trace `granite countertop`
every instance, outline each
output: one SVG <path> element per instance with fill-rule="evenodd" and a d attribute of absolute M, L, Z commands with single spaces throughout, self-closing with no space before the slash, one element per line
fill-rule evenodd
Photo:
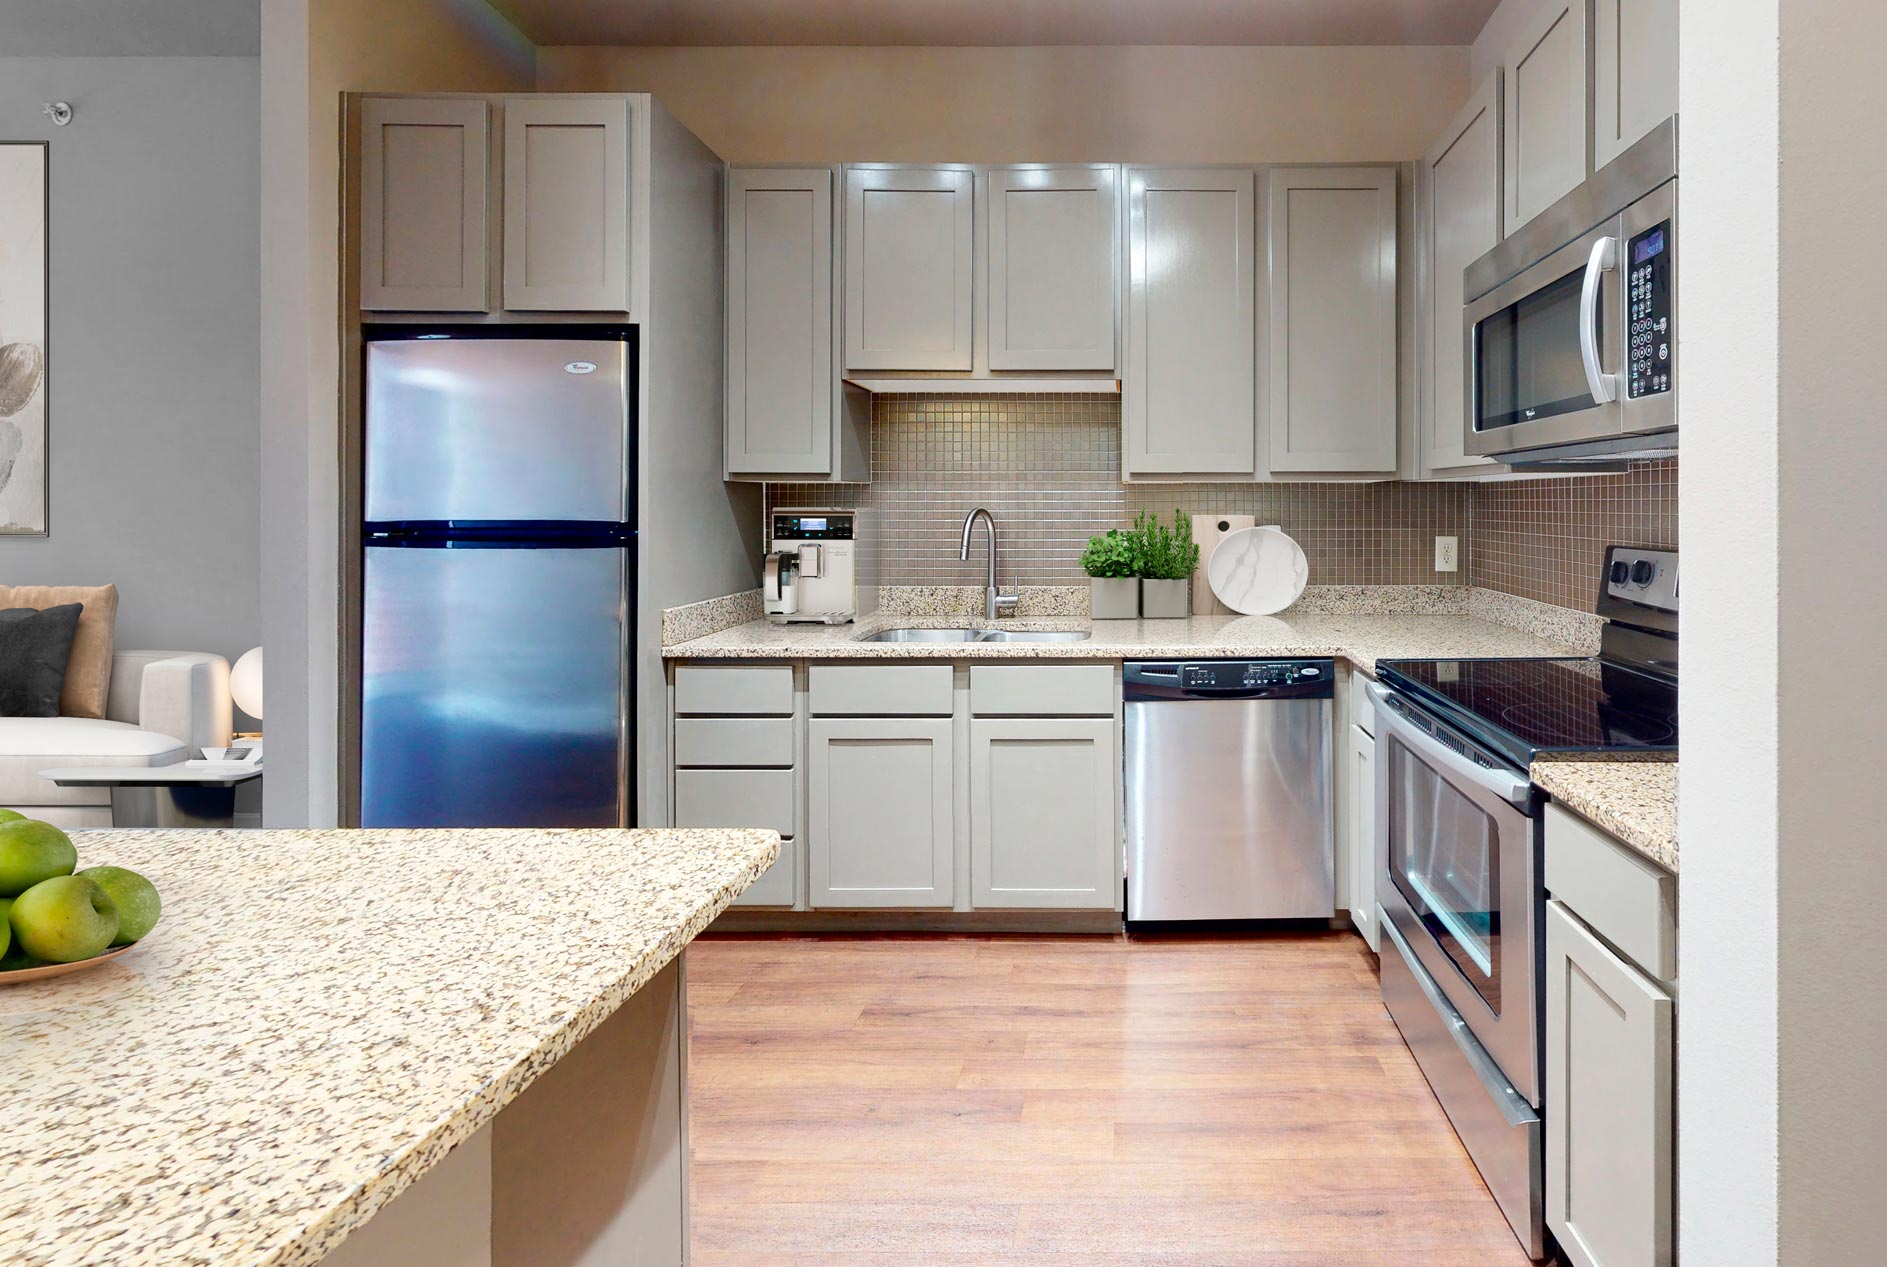
<path fill-rule="evenodd" d="M 1118 660 L 1188 657 L 1250 658 L 1284 656 L 1339 656 L 1368 671 L 1378 658 L 1405 658 L 1584 655 L 1578 647 L 1465 614 L 1284 614 L 1274 616 L 1195 616 L 1182 619 L 1102 620 L 1039 618 L 978 619 L 875 615 L 851 626 L 777 625 L 757 620 L 663 648 L 668 659 L 838 659 L 963 660 L 1007 659 Z M 1064 643 L 874 643 L 860 640 L 874 631 L 894 627 L 962 627 L 967 626 L 1022 630 L 1091 629 L 1089 639 Z"/>
<path fill-rule="evenodd" d="M 1530 779 L 1565 808 L 1581 816 L 1666 869 L 1678 872 L 1677 801 L 1678 767 L 1677 761 L 1613 761 L 1541 760 L 1531 764 Z"/>
<path fill-rule="evenodd" d="M 137 950 L 90 972 L 0 989 L 0 1122 L 0 1262 L 15 1267 L 150 1263 L 282 1267 L 312 1264 L 486 1122 L 641 988 L 778 856 L 778 835 L 754 830 L 426 831 L 118 831 L 75 834 L 82 862 L 130 865 L 151 877 L 164 897 L 164 920 Z"/>

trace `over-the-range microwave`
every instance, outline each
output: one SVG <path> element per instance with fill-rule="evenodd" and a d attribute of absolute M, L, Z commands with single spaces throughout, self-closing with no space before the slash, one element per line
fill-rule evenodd
<path fill-rule="evenodd" d="M 1519 465 L 1597 462 L 1667 455 L 1677 451 L 1677 119 L 1672 117 L 1465 270 L 1466 451 Z"/>

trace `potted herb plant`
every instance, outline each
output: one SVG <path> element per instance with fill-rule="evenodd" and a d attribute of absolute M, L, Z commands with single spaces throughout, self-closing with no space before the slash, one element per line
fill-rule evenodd
<path fill-rule="evenodd" d="M 1134 532 L 1139 549 L 1136 570 L 1141 578 L 1141 610 L 1144 618 L 1185 618 L 1190 610 L 1188 582 L 1198 563 L 1200 551 L 1192 536 L 1190 520 L 1175 508 L 1172 527 L 1166 527 L 1151 511 L 1143 511 L 1136 520 Z"/>
<path fill-rule="evenodd" d="M 1081 557 L 1082 567 L 1091 579 L 1091 616 L 1095 619 L 1133 619 L 1139 614 L 1139 582 L 1135 575 L 1136 552 L 1132 536 L 1111 528 L 1105 534 L 1091 537 Z"/>

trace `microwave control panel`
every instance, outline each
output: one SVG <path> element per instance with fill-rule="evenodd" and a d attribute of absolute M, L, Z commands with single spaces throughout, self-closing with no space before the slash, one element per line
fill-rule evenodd
<path fill-rule="evenodd" d="M 1629 271 L 1627 275 L 1629 324 L 1627 396 L 1633 399 L 1671 391 L 1676 332 L 1671 311 L 1672 242 L 1669 219 L 1630 238 L 1628 248 Z"/>

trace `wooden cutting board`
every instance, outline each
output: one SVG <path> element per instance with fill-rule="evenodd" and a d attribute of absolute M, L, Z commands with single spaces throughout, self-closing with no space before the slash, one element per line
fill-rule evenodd
<path fill-rule="evenodd" d="M 1192 613 L 1197 614 L 1232 614 L 1231 609 L 1219 601 L 1213 593 L 1206 575 L 1206 565 L 1213 551 L 1222 539 L 1231 533 L 1256 526 L 1254 515 L 1196 515 L 1191 516 L 1194 541 L 1200 546 L 1200 560 L 1192 576 Z"/>

